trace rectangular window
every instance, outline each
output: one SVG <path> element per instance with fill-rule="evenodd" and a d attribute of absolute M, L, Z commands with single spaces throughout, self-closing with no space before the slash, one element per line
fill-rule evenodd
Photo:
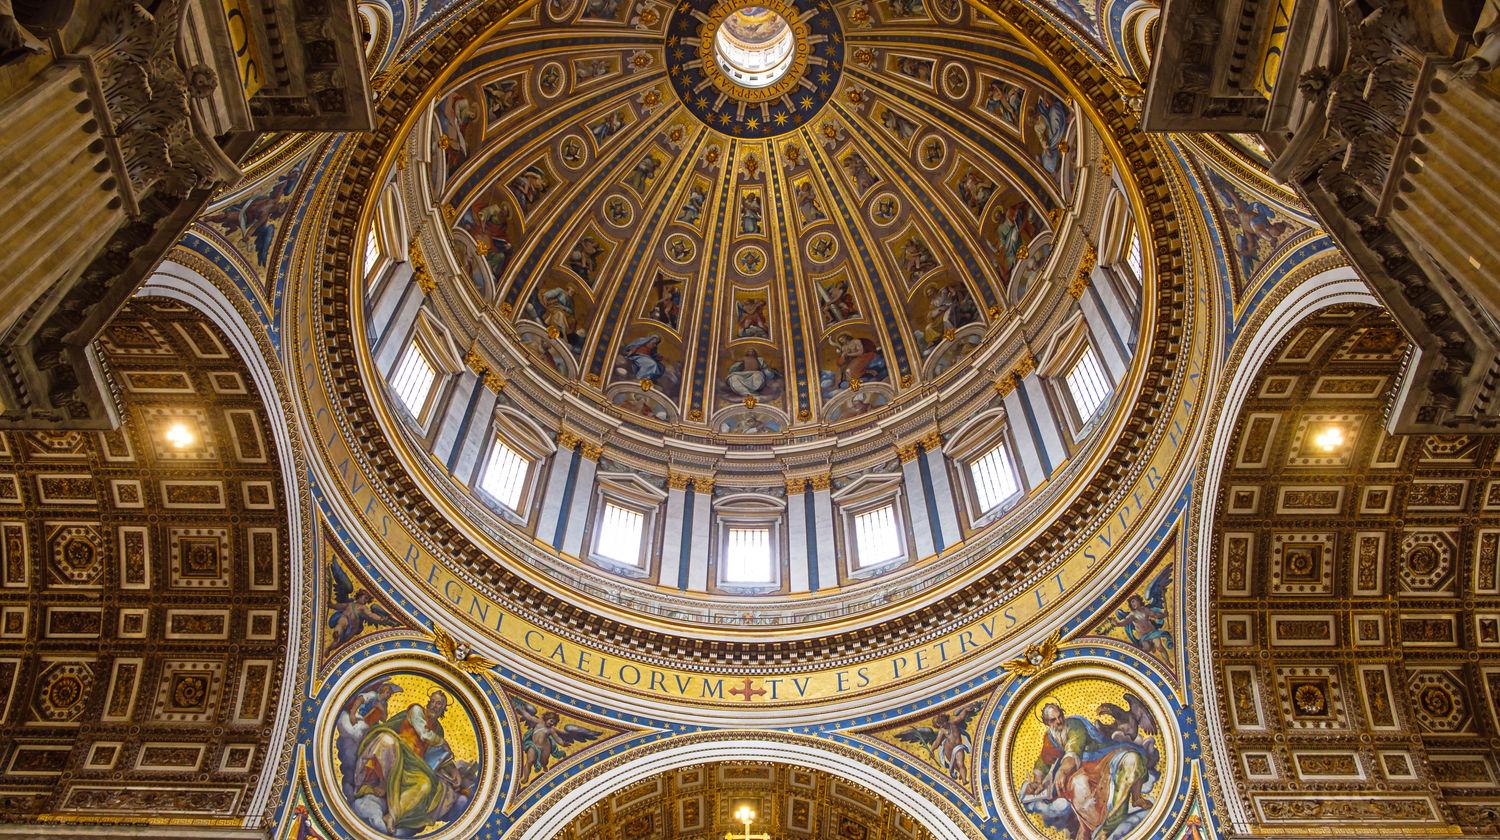
<path fill-rule="evenodd" d="M 364 271 L 367 278 L 371 275 L 381 254 L 377 230 L 373 225 L 368 232 L 364 256 Z"/>
<path fill-rule="evenodd" d="M 645 516 L 640 512 L 606 501 L 599 523 L 599 534 L 596 540 L 595 553 L 615 562 L 637 566 L 641 565 L 643 555 L 641 549 Z"/>
<path fill-rule="evenodd" d="M 867 567 L 891 561 L 905 556 L 905 539 L 898 527 L 893 505 L 886 505 L 855 515 L 854 522 L 857 567 Z"/>
<path fill-rule="evenodd" d="M 1020 490 L 1013 462 L 1005 442 L 1001 441 L 985 455 L 971 464 L 971 474 L 980 512 L 987 512 L 1016 495 Z"/>
<path fill-rule="evenodd" d="M 1087 347 L 1065 376 L 1066 383 L 1081 421 L 1088 421 L 1106 400 L 1112 389 L 1096 353 L 1092 348 Z"/>
<path fill-rule="evenodd" d="M 723 578 L 726 583 L 771 583 L 775 580 L 772 564 L 771 531 L 766 528 L 729 527 L 727 531 L 727 539 L 725 545 L 725 561 Z"/>
<path fill-rule="evenodd" d="M 1127 263 L 1133 272 L 1136 279 L 1139 280 L 1143 278 L 1144 268 L 1142 245 L 1139 235 L 1133 235 L 1127 257 Z"/>
<path fill-rule="evenodd" d="M 508 508 L 519 512 L 518 507 L 530 465 L 529 461 L 497 436 L 493 442 L 479 485 L 480 489 Z"/>
<path fill-rule="evenodd" d="M 435 368 L 414 340 L 403 354 L 390 381 L 391 388 L 408 410 L 421 421 L 425 411 L 436 376 Z"/>

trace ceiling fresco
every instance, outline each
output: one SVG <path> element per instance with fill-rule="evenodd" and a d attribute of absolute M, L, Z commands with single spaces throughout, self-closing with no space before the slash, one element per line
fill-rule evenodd
<path fill-rule="evenodd" d="M 432 183 L 455 222 L 450 246 L 479 306 L 495 309 L 520 341 L 564 379 L 591 382 L 629 419 L 702 425 L 721 435 L 775 435 L 808 423 L 842 421 L 873 411 L 952 370 L 985 339 L 1013 321 L 1054 260 L 1053 230 L 1074 199 L 1082 124 L 1045 65 L 987 18 L 962 4 L 786 4 L 805 56 L 777 86 L 751 92 L 713 77 L 709 7 L 646 3 L 542 3 L 529 23 L 510 24 L 464 63 L 465 73 L 434 104 Z"/>

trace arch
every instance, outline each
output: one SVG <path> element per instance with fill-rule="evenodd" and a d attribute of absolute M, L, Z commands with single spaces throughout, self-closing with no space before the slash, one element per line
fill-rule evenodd
<path fill-rule="evenodd" d="M 1213 664 L 1212 634 L 1207 631 L 1212 605 L 1211 567 L 1214 532 L 1213 507 L 1220 494 L 1221 473 L 1234 433 L 1232 421 L 1226 428 L 1222 421 L 1237 416 L 1257 375 L 1278 344 L 1307 316 L 1332 306 L 1354 303 L 1381 306 L 1380 302 L 1351 267 L 1343 266 L 1314 275 L 1291 287 L 1277 304 L 1264 310 L 1264 317 L 1244 327 L 1239 363 L 1225 386 L 1221 410 L 1210 424 L 1199 475 L 1199 489 L 1193 511 L 1196 518 L 1193 545 L 1195 552 L 1194 571 L 1188 578 L 1199 583 L 1189 606 L 1197 632 L 1202 729 L 1214 767 L 1223 779 L 1231 760 L 1225 734 L 1224 711 L 1216 701 L 1220 682 Z M 1253 821 L 1238 796 L 1221 797 L 1234 831 L 1248 831 Z"/>
<path fill-rule="evenodd" d="M 646 745 L 578 775 L 579 782 L 535 803 L 518 822 L 513 840 L 551 840 L 578 815 L 606 796 L 641 779 L 668 770 L 717 761 L 758 761 L 802 766 L 837 774 L 874 792 L 905 811 L 929 830 L 935 840 L 978 840 L 983 836 L 977 827 L 963 820 L 957 810 L 935 797 L 924 794 L 927 788 L 893 767 L 857 751 L 817 739 L 778 732 L 732 731 L 691 735 L 665 742 L 671 746 Z"/>
<path fill-rule="evenodd" d="M 258 335 L 220 287 L 199 272 L 169 259 L 163 262 L 136 294 L 164 297 L 184 303 L 203 314 L 227 336 L 258 388 L 270 425 L 276 457 L 286 492 L 289 579 L 286 587 L 293 596 L 309 596 L 312 579 L 307 570 L 312 554 L 311 538 L 313 514 L 305 470 L 299 465 L 306 461 L 295 424 L 283 400 L 285 388 L 280 372 L 271 367 L 269 347 L 262 348 L 263 335 Z M 310 629 L 293 613 L 287 616 L 287 660 L 284 664 L 278 704 L 272 719 L 267 755 L 278 759 L 294 746 L 297 727 L 293 717 L 300 714 L 301 696 L 300 683 L 306 667 L 302 659 L 312 648 Z M 254 827 L 267 817 L 265 810 L 274 787 L 286 778 L 268 767 L 257 783 L 246 817 L 246 826 Z"/>

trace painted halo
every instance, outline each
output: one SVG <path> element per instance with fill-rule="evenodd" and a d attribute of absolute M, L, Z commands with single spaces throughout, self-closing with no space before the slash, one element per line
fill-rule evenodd
<path fill-rule="evenodd" d="M 358 835 L 449 840 L 471 837 L 492 810 L 501 781 L 492 768 L 504 766 L 487 702 L 467 678 L 426 657 L 398 656 L 372 660 L 340 680 L 321 711 L 315 753 L 325 801 L 343 824 Z M 430 733 L 424 746 L 415 731 L 425 727 Z"/>
<path fill-rule="evenodd" d="M 992 776 L 1003 817 L 1014 836 L 1050 840 L 1135 840 L 1151 835 L 1171 806 L 1180 779 L 1181 739 L 1172 710 L 1159 693 L 1135 675 L 1104 665 L 1088 664 L 1068 666 L 1025 684 L 1011 702 L 997 741 Z M 1065 749 L 1082 754 L 1081 767 L 1059 779 L 1055 774 Z M 1155 720 L 1156 736 L 1141 732 L 1138 724 L 1145 715 Z M 1061 722 L 1052 733 L 1042 719 L 1057 720 L 1056 708 L 1062 710 Z"/>

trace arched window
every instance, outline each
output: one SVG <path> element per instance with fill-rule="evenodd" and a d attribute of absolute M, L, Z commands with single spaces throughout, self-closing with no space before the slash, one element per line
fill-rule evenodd
<path fill-rule="evenodd" d="M 478 482 L 479 489 L 512 511 L 520 512 L 520 504 L 533 462 L 497 434 L 492 440 L 489 453 Z"/>
<path fill-rule="evenodd" d="M 642 578 L 648 574 L 659 511 L 666 497 L 665 491 L 650 484 L 633 472 L 600 472 L 597 477 L 598 496 L 594 514 L 589 552 L 592 559 L 600 561 L 614 572 L 631 577 Z"/>
<path fill-rule="evenodd" d="M 1016 443 L 1011 434 L 1009 419 L 1004 410 L 998 408 L 987 414 L 978 416 L 952 435 L 943 449 L 954 465 L 963 493 L 964 507 L 972 512 L 971 525 L 983 525 L 991 517 L 1014 505 L 1027 492 L 1018 468 Z"/>
<path fill-rule="evenodd" d="M 1008 442 L 1002 437 L 983 455 L 970 463 L 970 471 L 975 497 L 980 512 L 988 512 L 1019 494 L 1021 487 L 1013 459 L 1009 450 Z"/>
<path fill-rule="evenodd" d="M 419 339 L 413 338 L 403 352 L 390 379 L 391 389 L 420 425 L 424 425 L 429 416 L 436 390 L 435 386 L 437 377 L 436 366 Z"/>
<path fill-rule="evenodd" d="M 883 474 L 873 473 L 861 477 L 832 495 L 842 518 L 845 550 L 848 556 L 847 575 L 858 576 L 906 560 L 912 556 L 902 494 L 904 476 L 900 473 Z"/>
<path fill-rule="evenodd" d="M 1087 422 L 1105 402 L 1112 388 L 1096 353 L 1092 347 L 1086 345 L 1066 372 L 1064 378 L 1075 408 L 1080 419 Z"/>
<path fill-rule="evenodd" d="M 785 500 L 758 493 L 742 493 L 715 499 L 714 512 L 717 522 L 718 586 L 729 591 L 759 593 L 776 590 L 781 587 Z"/>
<path fill-rule="evenodd" d="M 1077 441 L 1108 401 L 1116 386 L 1101 358 L 1082 312 L 1079 312 L 1057 332 L 1049 343 L 1037 370 L 1047 383 L 1051 402 L 1059 408 L 1059 424 Z"/>

